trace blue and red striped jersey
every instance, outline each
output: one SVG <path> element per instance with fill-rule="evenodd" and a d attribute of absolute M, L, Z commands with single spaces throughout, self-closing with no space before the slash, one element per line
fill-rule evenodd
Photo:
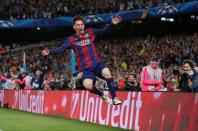
<path fill-rule="evenodd" d="M 83 35 L 79 36 L 75 34 L 71 36 L 67 37 L 66 41 L 59 47 L 49 52 L 50 55 L 54 55 L 62 53 L 66 50 L 69 49 L 73 49 L 75 53 L 76 57 L 76 61 L 78 68 L 79 71 L 81 71 L 85 69 L 87 69 L 95 65 L 99 62 L 101 61 L 101 59 L 99 55 L 96 51 L 95 44 L 95 39 L 97 35 L 108 32 L 111 29 L 112 25 L 111 23 L 111 25 L 107 25 L 106 27 L 102 29 L 98 29 L 90 28 L 86 29 Z"/>

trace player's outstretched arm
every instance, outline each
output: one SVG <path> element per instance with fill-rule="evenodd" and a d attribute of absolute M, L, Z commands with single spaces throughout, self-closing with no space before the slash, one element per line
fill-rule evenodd
<path fill-rule="evenodd" d="M 49 51 L 50 50 L 46 48 L 42 51 L 42 55 L 44 56 L 51 55 L 55 55 L 59 54 L 64 53 L 65 50 L 70 49 L 71 49 L 70 42 L 68 41 L 70 41 L 68 37 L 65 42 L 59 47 Z"/>
<path fill-rule="evenodd" d="M 93 33 L 97 35 L 105 33 L 110 31 L 114 24 L 115 25 L 116 25 L 122 21 L 122 20 L 121 16 L 117 16 L 112 19 L 112 23 L 106 26 L 105 28 L 101 29 L 96 29 L 92 30 L 95 32 Z"/>

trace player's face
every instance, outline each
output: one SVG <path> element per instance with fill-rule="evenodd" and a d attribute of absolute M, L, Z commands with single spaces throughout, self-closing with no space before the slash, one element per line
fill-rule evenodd
<path fill-rule="evenodd" d="M 133 81 L 135 79 L 133 75 L 130 75 L 129 77 L 129 81 Z"/>
<path fill-rule="evenodd" d="M 84 30 L 85 26 L 83 21 L 79 20 L 75 22 L 73 26 L 74 31 L 75 29 L 76 34 L 80 35 L 84 33 Z"/>
<path fill-rule="evenodd" d="M 158 67 L 159 63 L 158 61 L 151 61 L 150 63 L 151 67 L 155 69 L 156 68 Z"/>

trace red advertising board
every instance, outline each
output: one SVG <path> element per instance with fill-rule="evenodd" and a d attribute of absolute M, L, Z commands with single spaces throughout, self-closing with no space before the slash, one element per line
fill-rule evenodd
<path fill-rule="evenodd" d="M 8 104 L 10 108 L 36 113 L 59 116 L 67 118 L 76 119 L 81 121 L 85 121 L 92 122 L 98 124 L 105 125 L 127 129 L 133 129 L 143 131 L 198 131 L 198 112 L 198 93 L 176 93 L 168 92 L 164 93 L 160 92 L 118 92 L 118 97 L 122 100 L 122 104 L 118 106 L 113 106 L 112 103 L 108 104 L 104 103 L 99 97 L 90 93 L 86 91 L 42 91 L 20 90 L 0 90 L 0 103 Z"/>

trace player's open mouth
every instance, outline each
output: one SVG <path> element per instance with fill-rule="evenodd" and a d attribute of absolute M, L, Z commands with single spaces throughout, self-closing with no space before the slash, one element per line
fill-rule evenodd
<path fill-rule="evenodd" d="M 84 30 L 82 29 L 78 31 L 81 33 L 84 33 Z"/>

